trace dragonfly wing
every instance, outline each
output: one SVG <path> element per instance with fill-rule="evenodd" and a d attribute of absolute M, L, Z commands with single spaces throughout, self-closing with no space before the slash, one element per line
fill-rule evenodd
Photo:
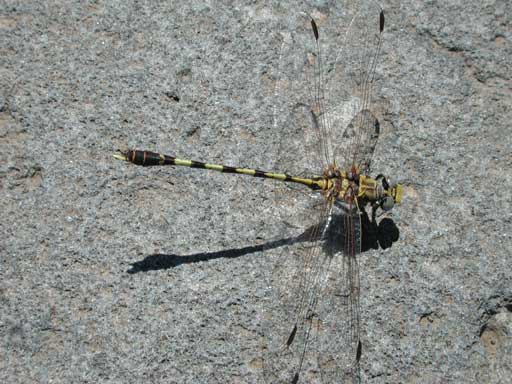
<path fill-rule="evenodd" d="M 341 285 L 334 285 L 336 291 L 341 292 L 341 297 L 347 297 L 347 305 L 344 312 L 349 314 L 349 322 L 346 333 L 344 335 L 347 342 L 347 357 L 346 361 L 349 375 L 353 382 L 359 382 L 359 362 L 361 355 L 360 324 L 360 286 L 359 263 L 357 257 L 361 251 L 361 225 L 360 214 L 356 212 L 351 212 L 343 216 L 345 224 L 344 232 L 345 236 L 343 250 L 343 257 L 342 268 L 339 281 Z M 337 293 L 334 293 L 335 298 Z"/>
<path fill-rule="evenodd" d="M 382 44 L 382 33 L 384 25 L 384 15 L 380 7 L 371 2 L 363 2 L 352 12 L 350 21 L 344 19 L 343 41 L 336 55 L 326 92 L 326 111 L 330 116 L 327 121 L 341 129 L 341 134 L 337 133 L 334 156 L 341 168 L 349 168 L 353 165 L 366 167 L 370 160 L 378 138 L 379 128 L 379 123 L 372 112 L 373 95 L 375 86 L 376 69 Z"/>
<path fill-rule="evenodd" d="M 276 130 L 281 138 L 274 168 L 287 173 L 308 176 L 321 174 L 335 159 L 337 165 L 345 169 L 354 164 L 359 165 L 367 172 L 378 137 L 378 121 L 371 112 L 371 99 L 376 62 L 381 43 L 380 8 L 369 0 L 360 8 L 332 7 L 324 14 L 313 10 L 310 14 L 321 15 L 313 25 L 309 16 L 288 19 L 280 37 L 279 66 L 271 79 L 275 86 L 272 129 Z M 314 221 L 314 225 L 294 242 L 283 248 L 276 257 L 268 286 L 268 296 L 262 306 L 262 346 L 265 383 L 357 382 L 359 375 L 359 359 L 361 355 L 359 308 L 359 269 L 356 257 L 361 247 L 361 221 L 358 213 L 336 206 L 302 210 L 302 197 L 284 189 L 276 215 L 290 217 L 284 221 L 292 226 Z"/>
<path fill-rule="evenodd" d="M 347 127 L 343 135 L 343 142 L 346 142 L 350 146 L 354 146 L 353 142 L 357 140 L 357 146 L 354 152 L 352 159 L 347 161 L 352 161 L 358 168 L 360 173 L 367 175 L 370 174 L 371 162 L 380 132 L 380 124 L 377 118 L 367 109 L 366 109 L 359 112 L 351 121 Z"/>
<path fill-rule="evenodd" d="M 270 383 L 313 382 L 315 377 L 319 378 L 318 354 L 321 349 L 319 332 L 321 321 L 317 312 L 322 301 L 331 270 L 332 257 L 323 245 L 326 232 L 332 224 L 331 211 L 324 203 L 323 208 L 317 210 L 315 217 L 316 223 L 299 236 L 295 244 L 283 249 L 273 269 L 269 290 L 269 299 L 265 306 L 266 313 L 263 318 L 263 327 L 264 339 L 263 356 L 266 382 Z"/>
<path fill-rule="evenodd" d="M 299 13 L 286 20 L 279 35 L 279 63 L 273 74 L 273 81 L 275 82 L 273 120 L 273 129 L 281 133 L 280 148 L 275 164 L 276 168 L 294 174 L 302 176 L 310 176 L 322 171 L 327 165 L 329 159 L 326 153 L 328 149 L 327 139 L 323 124 L 318 121 L 318 114 L 314 85 L 315 72 L 318 66 L 315 38 L 311 28 L 311 18 L 305 13 Z"/>
<path fill-rule="evenodd" d="M 355 8 L 332 9 L 328 18 L 314 21 L 307 12 L 291 17 L 285 25 L 280 36 L 279 63 L 273 76 L 275 84 L 273 117 L 274 129 L 286 132 L 279 144 L 280 148 L 276 166 L 292 173 L 317 173 L 335 162 L 340 168 L 347 169 L 353 165 L 360 166 L 367 172 L 380 130 L 380 123 L 371 111 L 372 107 L 376 68 L 382 44 L 383 16 L 382 9 L 370 1 L 358 3 Z"/>
<path fill-rule="evenodd" d="M 355 8 L 346 7 L 340 10 L 333 9 L 328 21 L 321 20 L 317 23 L 306 13 L 298 14 L 285 25 L 280 36 L 279 65 L 275 72 L 274 128 L 281 131 L 286 129 L 286 136 L 281 140 L 277 166 L 293 173 L 319 172 L 334 162 L 343 169 L 348 169 L 353 165 L 360 166 L 364 173 L 369 172 L 371 158 L 377 142 L 380 130 L 379 121 L 371 111 L 372 107 L 376 68 L 382 44 L 382 33 L 384 25 L 384 16 L 381 8 L 371 1 L 359 2 Z"/>
<path fill-rule="evenodd" d="M 361 356 L 360 329 L 360 308 L 359 301 L 360 291 L 359 268 L 357 256 L 360 252 L 361 246 L 361 224 L 360 215 L 354 210 L 338 209 L 333 216 L 332 223 L 324 246 L 329 247 L 329 253 L 336 253 L 330 266 L 329 278 L 324 295 L 324 302 L 319 308 L 319 316 L 322 320 L 323 336 L 322 343 L 322 382 L 331 383 L 337 382 L 350 383 L 357 383 L 359 379 L 359 360 Z"/>
<path fill-rule="evenodd" d="M 262 350 L 266 383 L 314 382 L 357 382 L 359 375 L 359 359 L 361 354 L 359 302 L 359 268 L 356 256 L 360 251 L 361 243 L 361 227 L 359 214 L 355 211 L 349 212 L 338 207 L 329 208 L 325 207 L 317 217 L 318 222 L 297 238 L 297 243 L 283 250 L 276 262 L 269 287 L 270 291 L 263 322 L 264 344 Z"/>

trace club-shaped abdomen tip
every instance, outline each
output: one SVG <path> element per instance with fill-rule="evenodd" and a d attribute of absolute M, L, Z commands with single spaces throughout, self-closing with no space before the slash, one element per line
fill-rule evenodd
<path fill-rule="evenodd" d="M 118 160 L 128 161 L 126 160 L 128 160 L 127 153 L 128 152 L 124 152 L 118 149 L 113 155 L 114 158 Z"/>

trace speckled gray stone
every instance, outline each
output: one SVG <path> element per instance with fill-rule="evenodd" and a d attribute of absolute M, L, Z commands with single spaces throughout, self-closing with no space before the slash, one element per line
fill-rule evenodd
<path fill-rule="evenodd" d="M 280 231 L 287 228 L 290 236 L 301 232 L 301 215 L 286 223 L 276 221 L 276 211 L 294 206 L 275 207 L 274 182 L 182 169 L 137 167 L 112 159 L 115 148 L 137 147 L 205 161 L 270 169 L 287 127 L 273 128 L 272 70 L 278 63 L 277 26 L 294 23 L 296 13 L 306 11 L 318 18 L 329 18 L 331 2 L 308 3 L 226 2 L 6 1 L 0 9 L 0 290 L 0 383 L 261 383 L 258 313 L 266 277 L 284 249 L 277 243 Z M 512 82 L 511 3 L 507 1 L 405 1 L 385 1 L 386 22 L 376 105 L 383 130 L 374 156 L 380 172 L 393 175 L 406 186 L 403 202 L 392 215 L 401 237 L 390 249 L 367 251 L 360 256 L 363 357 L 360 364 L 364 383 L 511 383 L 512 349 L 511 195 L 512 185 Z"/>

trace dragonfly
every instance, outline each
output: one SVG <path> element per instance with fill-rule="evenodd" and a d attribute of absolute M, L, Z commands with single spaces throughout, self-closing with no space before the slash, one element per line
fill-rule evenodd
<path fill-rule="evenodd" d="M 322 382 L 360 382 L 360 363 L 363 347 L 361 339 L 359 256 L 363 237 L 362 220 L 369 208 L 374 221 L 377 212 L 389 212 L 402 200 L 402 186 L 383 174 L 373 175 L 373 157 L 380 133 L 380 123 L 371 110 L 373 88 L 377 63 L 381 49 L 385 18 L 383 9 L 371 1 L 353 11 L 344 27 L 343 41 L 332 62 L 323 61 L 322 42 L 318 24 L 312 17 L 306 14 L 311 30 L 312 50 L 306 54 L 305 62 L 309 69 L 307 85 L 311 95 L 306 102 L 297 102 L 291 106 L 293 119 L 285 119 L 282 124 L 294 124 L 297 118 L 304 130 L 298 140 L 309 141 L 308 153 L 320 167 L 318 171 L 310 174 L 296 174 L 280 171 L 269 171 L 252 168 L 231 166 L 179 158 L 171 155 L 140 149 L 119 150 L 113 155 L 117 159 L 141 166 L 179 166 L 272 180 L 301 188 L 321 201 L 313 209 L 314 224 L 304 232 L 305 245 L 277 260 L 269 285 L 271 291 L 268 310 L 263 312 L 261 322 L 265 341 L 262 346 L 265 382 L 277 383 Z M 297 140 L 286 140 L 282 150 L 292 161 L 295 151 L 289 146 Z M 343 103 L 346 113 L 340 113 L 336 107 Z M 297 44 L 282 41 L 284 46 L 293 48 Z M 284 87 L 286 82 L 277 81 L 278 87 Z"/>

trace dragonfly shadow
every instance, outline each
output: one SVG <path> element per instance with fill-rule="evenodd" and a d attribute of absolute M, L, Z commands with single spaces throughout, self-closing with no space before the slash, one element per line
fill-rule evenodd
<path fill-rule="evenodd" d="M 183 264 L 202 262 L 220 258 L 225 258 L 227 259 L 240 257 L 254 253 L 276 248 L 297 243 L 310 242 L 318 239 L 315 235 L 317 226 L 312 226 L 297 236 L 267 242 L 260 245 L 231 249 L 214 252 L 203 252 L 190 255 L 164 254 L 153 254 L 146 257 L 143 260 L 132 263 L 130 268 L 127 273 L 132 274 L 156 270 L 163 270 L 173 268 Z M 375 220 L 370 220 L 365 211 L 361 216 L 361 229 L 362 233 L 361 248 L 361 252 L 365 252 L 371 249 L 388 248 L 399 238 L 399 231 L 393 220 L 389 218 L 384 218 L 377 224 Z M 344 222 L 342 217 L 334 216 L 334 225 L 344 233 Z M 341 250 L 328 244 L 330 252 Z M 321 228 L 325 223 L 320 223 Z M 343 243 L 338 240 L 338 244 Z"/>
<path fill-rule="evenodd" d="M 146 257 L 142 260 L 132 264 L 132 268 L 126 272 L 131 274 L 153 270 L 167 269 L 176 267 L 183 264 L 202 262 L 220 258 L 227 258 L 225 259 L 235 258 L 258 252 L 280 247 L 294 241 L 294 238 L 285 238 L 259 245 L 233 249 L 224 250 L 215 252 L 205 252 L 188 255 L 164 254 L 153 254 Z"/>

